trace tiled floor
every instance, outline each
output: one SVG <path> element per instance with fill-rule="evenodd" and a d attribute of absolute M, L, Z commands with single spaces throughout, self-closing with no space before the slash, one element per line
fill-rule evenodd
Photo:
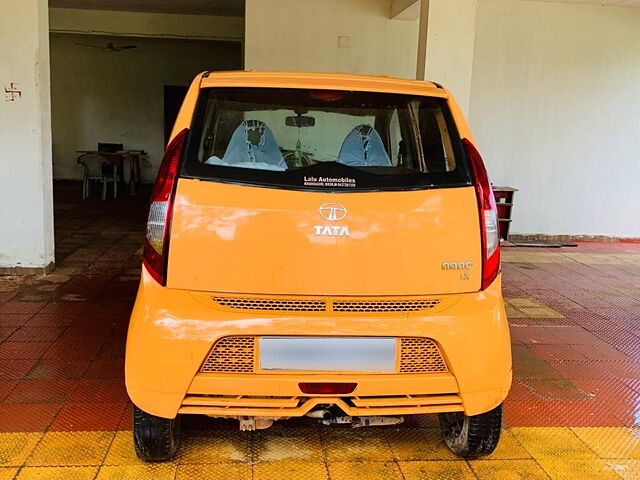
<path fill-rule="evenodd" d="M 130 409 L 123 383 L 124 341 L 130 308 L 135 294 L 140 264 L 140 244 L 146 206 L 144 200 L 125 197 L 116 201 L 79 203 L 79 188 L 72 184 L 56 185 L 57 270 L 51 275 L 39 278 L 0 278 L 0 479 L 276 479 L 550 479 L 640 479 L 640 245 L 582 243 L 576 248 L 503 250 L 504 289 L 511 321 L 514 362 L 514 384 L 506 404 L 505 430 L 498 450 L 486 459 L 468 462 L 457 459 L 443 445 L 433 417 L 413 418 L 399 428 L 350 429 L 345 427 L 323 427 L 308 419 L 283 422 L 267 430 L 253 433 L 239 432 L 235 423 L 191 416 L 185 421 L 183 439 L 175 462 L 147 466 L 136 460 L 131 441 Z"/>

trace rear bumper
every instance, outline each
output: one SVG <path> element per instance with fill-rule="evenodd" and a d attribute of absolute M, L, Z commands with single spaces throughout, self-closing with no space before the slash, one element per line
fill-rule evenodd
<path fill-rule="evenodd" d="M 127 389 L 133 402 L 147 412 L 170 419 L 178 413 L 192 413 L 219 416 L 254 416 L 287 417 L 303 415 L 319 404 L 336 404 L 349 415 L 390 415 L 464 411 L 468 416 L 485 412 L 500 404 L 507 395 L 511 381 L 511 351 L 508 327 L 500 290 L 500 276 L 486 291 L 442 297 L 448 307 L 423 314 L 398 313 L 345 315 L 286 313 L 257 313 L 214 309 L 191 292 L 160 287 L 143 268 L 142 278 L 128 333 L 125 368 Z M 428 374 L 265 373 L 198 373 L 212 346 L 219 338 L 234 335 L 276 335 L 429 337 L 437 342 L 448 366 L 448 371 Z M 358 385 L 352 394 L 343 396 L 301 394 L 298 382 L 354 382 Z"/>

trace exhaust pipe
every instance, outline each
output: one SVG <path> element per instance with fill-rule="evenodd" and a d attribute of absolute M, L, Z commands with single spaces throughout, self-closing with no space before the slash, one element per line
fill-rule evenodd
<path fill-rule="evenodd" d="M 352 422 L 352 417 L 348 416 L 342 415 L 337 414 L 338 408 L 321 408 L 323 409 L 314 410 L 307 413 L 306 416 L 319 419 L 324 425 L 329 425 L 333 423 L 338 423 L 343 424 Z"/>
<path fill-rule="evenodd" d="M 370 426 L 376 426 L 397 425 L 403 423 L 405 417 L 399 416 L 362 416 L 354 417 L 346 415 L 337 415 L 333 412 L 338 409 L 325 408 L 311 411 L 307 413 L 306 416 L 319 419 L 324 425 L 337 424 L 351 424 L 353 428 L 356 428 Z"/>

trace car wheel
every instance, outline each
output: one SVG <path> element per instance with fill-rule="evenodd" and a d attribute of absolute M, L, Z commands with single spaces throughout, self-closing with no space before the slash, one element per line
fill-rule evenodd
<path fill-rule="evenodd" d="M 492 410 L 482 414 L 471 416 L 467 416 L 461 412 L 445 413 L 439 414 L 440 426 L 445 443 L 452 452 L 463 458 L 472 459 L 492 453 L 498 445 L 501 431 L 503 406 L 502 404 Z"/>
<path fill-rule="evenodd" d="M 156 416 L 143 411 L 134 405 L 133 408 L 133 433 L 135 449 L 137 456 L 142 460 L 150 462 L 155 461 L 165 461 L 173 458 L 177 449 L 179 437 L 179 417 L 172 419 L 168 419 Z"/>

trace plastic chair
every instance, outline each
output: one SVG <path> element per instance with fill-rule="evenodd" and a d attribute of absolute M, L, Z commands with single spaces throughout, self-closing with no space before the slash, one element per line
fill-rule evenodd
<path fill-rule="evenodd" d="M 90 181 L 98 181 L 102 183 L 102 200 L 106 200 L 107 190 L 107 184 L 113 181 L 113 194 L 114 200 L 117 196 L 117 165 L 110 165 L 101 155 L 93 154 L 85 154 L 78 158 L 78 163 L 82 164 L 84 169 L 83 186 L 83 200 L 89 197 L 90 185 Z M 113 167 L 111 172 L 105 174 L 105 166 Z"/>

